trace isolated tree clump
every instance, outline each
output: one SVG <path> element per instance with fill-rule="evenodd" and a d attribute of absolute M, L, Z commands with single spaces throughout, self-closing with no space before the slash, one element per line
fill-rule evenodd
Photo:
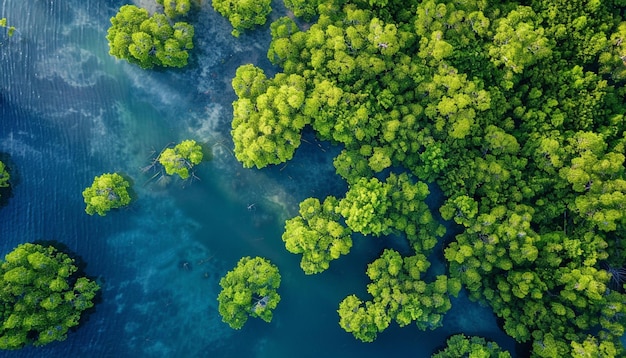
<path fill-rule="evenodd" d="M 170 175 L 178 174 L 182 180 L 189 178 L 191 169 L 202 161 L 203 157 L 202 147 L 193 140 L 185 140 L 171 148 L 167 148 L 158 156 L 158 161 L 164 168 L 167 174 Z"/>
<path fill-rule="evenodd" d="M 271 11 L 271 0 L 212 0 L 212 7 L 223 16 L 227 18 L 233 27 L 232 34 L 233 36 L 238 37 L 243 29 L 250 29 L 257 25 L 261 25 L 265 24 L 267 16 Z"/>
<path fill-rule="evenodd" d="M 5 18 L 0 18 L 0 27 L 6 28 L 7 29 L 7 33 L 9 37 L 13 36 L 16 30 L 14 26 L 8 26 L 7 23 L 7 19 Z"/>
<path fill-rule="evenodd" d="M 99 176 L 95 177 L 92 185 L 83 191 L 84 202 L 86 203 L 86 207 L 85 211 L 90 215 L 97 213 L 101 216 L 105 216 L 108 211 L 112 209 L 120 208 L 129 204 L 131 200 L 128 190 L 130 183 L 120 175 L 116 173 L 106 173 Z"/>
<path fill-rule="evenodd" d="M 280 285 L 281 278 L 278 268 L 268 260 L 260 257 L 242 257 L 235 268 L 227 273 L 219 282 L 222 289 L 218 296 L 218 310 L 224 322 L 234 329 L 241 329 L 249 317 L 258 317 L 269 323 L 273 317 L 273 312 L 280 300 L 280 296 L 277 292 Z"/>
<path fill-rule="evenodd" d="M 108 30 L 106 37 L 109 43 L 110 54 L 120 59 L 124 59 L 143 68 L 148 69 L 158 66 L 163 67 L 183 67 L 187 65 L 189 55 L 187 51 L 193 48 L 194 27 L 186 22 L 177 22 L 172 25 L 166 15 L 157 13 L 150 16 L 147 10 L 131 5 L 125 5 L 120 8 L 118 13 L 110 20 L 112 25 Z"/>
<path fill-rule="evenodd" d="M 51 246 L 46 247 L 37 244 L 23 243 L 6 255 L 0 267 L 0 317 L 2 321 L 0 328 L 0 349 L 19 349 L 31 343 L 38 347 L 55 341 L 62 341 L 66 338 L 69 329 L 78 325 L 82 313 L 93 306 L 94 297 L 100 288 L 97 283 L 85 277 L 78 277 L 74 260 L 67 255 Z"/>
<path fill-rule="evenodd" d="M 0 188 L 5 187 L 9 187 L 10 185 L 9 181 L 10 179 L 10 175 L 5 164 L 4 163 L 0 161 Z"/>

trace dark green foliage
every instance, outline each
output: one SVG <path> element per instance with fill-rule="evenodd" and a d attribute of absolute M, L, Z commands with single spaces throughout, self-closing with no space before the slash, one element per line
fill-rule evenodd
<path fill-rule="evenodd" d="M 374 174 L 369 165 L 368 161 L 364 155 L 356 151 L 349 151 L 344 149 L 338 156 L 334 158 L 333 164 L 336 169 L 336 173 L 346 180 L 349 184 L 353 184 L 360 179 L 370 177 Z"/>
<path fill-rule="evenodd" d="M 578 342 L 575 341 L 571 342 L 571 351 L 572 357 L 580 358 L 587 357 L 616 357 L 622 349 L 618 347 L 615 347 L 614 342 L 608 341 L 599 341 L 595 336 L 588 335 L 583 342 Z"/>
<path fill-rule="evenodd" d="M 458 334 L 448 338 L 445 348 L 431 356 L 433 358 L 448 358 L 471 357 L 498 358 L 510 358 L 511 354 L 507 351 L 503 351 L 495 342 L 488 342 L 483 338 L 474 336 L 468 337 L 463 334 Z"/>
<path fill-rule="evenodd" d="M 340 316 L 340 326 L 345 330 L 364 342 L 370 342 L 374 340 L 379 332 L 384 331 L 393 320 L 400 326 L 405 326 L 414 322 L 420 330 L 434 329 L 442 325 L 443 314 L 451 308 L 449 294 L 456 296 L 462 287 L 457 279 L 449 279 L 445 275 L 438 276 L 434 282 L 426 283 L 421 276 L 428 268 L 430 264 L 424 255 L 419 254 L 404 258 L 394 250 L 386 249 L 378 259 L 368 265 L 367 274 L 372 282 L 367 287 L 368 293 L 374 298 L 370 301 L 363 302 L 354 295 L 347 296 L 340 304 L 338 312 Z"/>
<path fill-rule="evenodd" d="M 7 255 L 0 266 L 0 315 L 2 322 L 0 337 L 0 349 L 18 349 L 32 343 L 37 346 L 44 345 L 52 342 L 65 340 L 69 329 L 78 325 L 82 313 L 93 306 L 93 299 L 100 288 L 98 284 L 85 277 L 77 277 L 77 269 L 73 260 L 66 254 L 57 250 L 51 246 L 47 247 L 28 243 L 20 245 Z"/>
<path fill-rule="evenodd" d="M 0 161 L 0 188 L 5 188 L 10 186 L 10 175 L 4 163 Z"/>
<path fill-rule="evenodd" d="M 398 175 L 391 173 L 384 183 L 375 178 L 367 180 L 363 178 L 352 184 L 343 199 L 339 200 L 331 196 L 327 197 L 322 205 L 316 198 L 309 198 L 300 203 L 300 215 L 286 222 L 285 231 L 282 237 L 288 251 L 302 255 L 301 266 L 306 274 L 318 273 L 328 269 L 330 261 L 348 253 L 352 245 L 351 233 L 356 232 L 366 235 L 380 236 L 393 233 L 403 235 L 416 252 L 428 252 L 435 246 L 437 239 L 445 234 L 445 228 L 436 222 L 424 201 L 429 193 L 427 185 L 420 182 L 413 183 L 406 173 Z"/>
<path fill-rule="evenodd" d="M 150 16 L 147 10 L 131 5 L 123 5 L 115 17 L 111 18 L 111 26 L 108 30 L 106 37 L 108 41 L 111 55 L 147 69 L 157 66 L 168 67 L 183 67 L 187 65 L 189 55 L 187 51 L 193 49 L 193 42 L 194 30 L 193 26 L 185 22 L 177 22 L 172 25 L 166 15 L 157 13 Z"/>
<path fill-rule="evenodd" d="M 221 290 L 217 298 L 219 303 L 218 310 L 224 322 L 228 323 L 232 329 L 241 329 L 249 317 L 258 317 L 269 323 L 272 319 L 273 312 L 280 300 L 280 295 L 276 292 L 280 285 L 281 277 L 277 267 L 267 260 L 259 257 L 242 257 L 234 269 L 228 272 L 220 281 Z"/>

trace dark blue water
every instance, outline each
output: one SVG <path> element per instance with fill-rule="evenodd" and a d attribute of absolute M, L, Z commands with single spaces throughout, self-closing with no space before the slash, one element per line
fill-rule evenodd
<path fill-rule="evenodd" d="M 390 327 L 372 344 L 360 343 L 338 326 L 337 304 L 352 292 L 367 300 L 365 266 L 378 255 L 385 242 L 369 238 L 357 239 L 350 255 L 332 264 L 331 269 L 318 276 L 305 276 L 299 268 L 299 257 L 287 253 L 280 238 L 284 220 L 296 214 L 299 201 L 310 196 L 341 195 L 345 188 L 332 169 L 332 154 L 338 150 L 307 136 L 295 159 L 286 165 L 262 170 L 243 169 L 234 159 L 229 135 L 233 93 L 229 83 L 239 65 L 252 62 L 273 72 L 264 56 L 269 37 L 268 27 L 236 39 L 231 36 L 229 25 L 205 2 L 196 20 L 196 47 L 189 69 L 166 71 L 145 71 L 110 57 L 105 36 L 111 18 L 123 2 L 98 0 L 32 1 L 0 0 L 0 15 L 19 30 L 14 37 L 0 36 L 0 158 L 12 168 L 12 196 L 0 211 L 0 255 L 4 255 L 20 243 L 41 240 L 58 240 L 85 260 L 87 275 L 97 277 L 102 286 L 102 301 L 84 323 L 63 342 L 12 352 L 0 352 L 0 356 L 18 357 L 378 357 L 382 354 L 407 354 L 413 357 L 426 357 L 452 333 L 482 334 L 503 343 L 512 344 L 498 331 L 490 311 L 458 298 L 442 329 L 425 333 L 411 327 Z M 219 278 L 245 255 L 268 257 L 282 271 L 281 301 L 270 324 L 251 319 L 241 331 L 233 331 L 218 317 L 216 300 Z M 212 147 L 213 159 L 200 165 L 197 174 L 201 180 L 185 185 L 178 181 L 156 183 L 141 170 L 164 145 L 190 138 Z M 138 199 L 127 208 L 102 217 L 85 215 L 81 192 L 99 174 L 115 171 L 132 177 Z M 282 14 L 276 9 L 273 18 Z"/>

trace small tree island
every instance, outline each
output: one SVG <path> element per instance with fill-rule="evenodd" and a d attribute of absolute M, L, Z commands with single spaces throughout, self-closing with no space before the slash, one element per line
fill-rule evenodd
<path fill-rule="evenodd" d="M 280 295 L 276 292 L 280 285 L 281 278 L 278 268 L 266 259 L 259 257 L 242 257 L 234 269 L 226 274 L 219 282 L 222 289 L 217 298 L 219 303 L 218 310 L 224 322 L 228 323 L 232 329 L 241 329 L 249 317 L 258 317 L 269 323 L 273 317 L 273 312 L 280 300 Z"/>
<path fill-rule="evenodd" d="M 7 255 L 0 266 L 0 317 L 2 321 L 0 328 L 0 349 L 19 349 L 31 343 L 38 346 L 65 339 L 69 329 L 78 325 L 82 313 L 93 306 L 94 297 L 100 288 L 96 282 L 79 275 L 73 259 L 51 246 L 46 247 L 38 244 L 25 243 L 20 245 Z"/>
<path fill-rule="evenodd" d="M 182 180 L 188 179 L 190 175 L 190 171 L 193 167 L 201 162 L 203 158 L 203 154 L 202 147 L 193 140 L 185 140 L 171 148 L 167 148 L 163 150 L 157 159 L 160 164 L 164 167 L 166 174 L 171 175 L 178 174 Z"/>
<path fill-rule="evenodd" d="M 0 188 L 6 188 L 10 186 L 9 179 L 10 181 L 10 175 L 5 164 L 4 163 L 0 161 Z"/>
<path fill-rule="evenodd" d="M 95 177 L 92 185 L 83 191 L 84 202 L 86 203 L 86 207 L 85 211 L 90 215 L 97 213 L 101 216 L 105 216 L 108 211 L 116 208 L 120 208 L 129 204 L 131 200 L 128 190 L 130 183 L 120 175 L 116 173 L 108 173 Z"/>

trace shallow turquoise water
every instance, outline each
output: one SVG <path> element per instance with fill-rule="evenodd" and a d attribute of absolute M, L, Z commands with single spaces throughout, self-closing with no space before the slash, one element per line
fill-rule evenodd
<path fill-rule="evenodd" d="M 452 333 L 483 334 L 511 347 L 511 341 L 495 328 L 495 320 L 488 310 L 458 298 L 442 329 L 425 333 L 411 327 L 387 329 L 373 344 L 361 344 L 338 327 L 337 305 L 347 294 L 356 293 L 365 299 L 365 267 L 388 243 L 381 239 L 357 238 L 352 253 L 319 276 L 305 276 L 299 268 L 299 258 L 286 252 L 280 239 L 284 220 L 296 214 L 299 201 L 310 196 L 341 195 L 346 186 L 333 173 L 332 154 L 338 151 L 327 143 L 317 143 L 309 133 L 294 160 L 283 166 L 258 170 L 244 169 L 233 158 L 229 136 L 233 92 L 229 83 L 239 65 L 252 62 L 274 72 L 263 55 L 269 40 L 267 27 L 234 40 L 227 23 L 205 3 L 195 22 L 197 37 L 192 66 L 184 70 L 145 71 L 109 56 L 105 36 L 109 20 L 123 3 L 116 1 L 0 1 L 0 15 L 19 31 L 12 39 L 1 35 L 0 120 L 0 157 L 13 169 L 13 192 L 6 205 L 0 209 L 0 251 L 3 255 L 20 243 L 44 239 L 60 241 L 85 260 L 87 273 L 102 282 L 102 301 L 88 320 L 64 342 L 13 352 L 0 352 L 3 357 L 377 357 L 384 353 L 426 357 Z M 282 275 L 281 300 L 271 324 L 250 320 L 241 331 L 233 331 L 218 317 L 216 300 L 219 278 L 245 255 L 266 257 L 278 265 Z M 197 172 L 200 180 L 184 186 L 176 180 L 161 186 L 141 171 L 154 153 L 169 143 L 189 138 L 209 144 L 214 152 L 212 160 L 201 165 Z M 138 199 L 129 208 L 101 217 L 85 215 L 81 192 L 97 174 L 115 171 L 132 176 Z M 281 15 L 278 4 L 272 17 Z"/>

